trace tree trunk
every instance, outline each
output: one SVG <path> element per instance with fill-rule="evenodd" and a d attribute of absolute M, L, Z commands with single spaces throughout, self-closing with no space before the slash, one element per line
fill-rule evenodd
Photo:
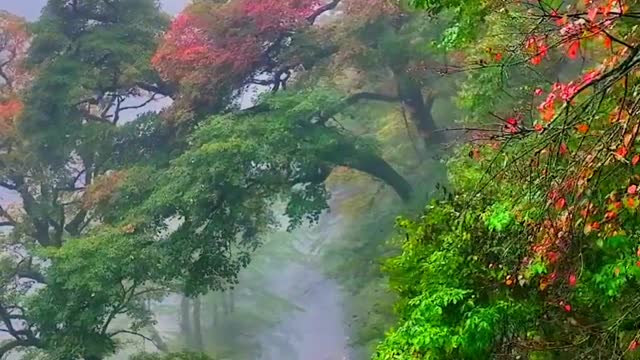
<path fill-rule="evenodd" d="M 409 115 L 426 147 L 442 141 L 442 135 L 436 131 L 437 127 L 435 123 L 431 112 L 434 100 L 434 96 L 430 95 L 425 99 L 422 93 L 421 85 L 403 71 L 399 70 L 393 71 L 397 86 L 398 95 L 406 111 Z"/>
<path fill-rule="evenodd" d="M 184 338 L 186 344 L 190 344 L 192 339 L 191 332 L 192 328 L 190 314 L 190 308 L 191 308 L 189 299 L 183 295 L 181 301 L 181 306 L 180 304 L 181 311 L 180 324 L 180 328 Z"/>
<path fill-rule="evenodd" d="M 212 297 L 212 305 L 211 309 L 212 313 L 212 327 L 215 328 L 219 323 L 219 308 L 218 299 L 215 293 Z"/>
<path fill-rule="evenodd" d="M 150 332 L 150 337 L 157 349 L 162 352 L 167 353 L 169 352 L 169 348 L 167 344 L 165 343 L 160 334 L 154 326 L 150 326 L 149 330 Z"/>
<path fill-rule="evenodd" d="M 359 149 L 353 144 L 343 144 L 340 150 L 328 155 L 328 161 L 334 164 L 348 167 L 368 174 L 381 180 L 393 188 L 403 201 L 407 201 L 410 199 L 412 188 L 408 181 L 393 168 L 388 162 L 378 155 L 368 150 Z"/>
<path fill-rule="evenodd" d="M 222 293 L 222 298 L 223 302 L 222 305 L 223 309 L 223 313 L 224 315 L 228 315 L 231 313 L 230 309 L 231 309 L 229 301 L 228 292 L 226 291 Z"/>
<path fill-rule="evenodd" d="M 201 321 L 201 301 L 199 297 L 193 300 L 193 340 L 194 346 L 196 350 L 201 351 L 204 349 L 202 332 Z"/>

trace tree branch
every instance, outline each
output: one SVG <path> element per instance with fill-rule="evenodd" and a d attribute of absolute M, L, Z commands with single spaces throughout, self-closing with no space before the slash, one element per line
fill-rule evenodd
<path fill-rule="evenodd" d="M 345 103 L 348 105 L 352 105 L 362 100 L 368 100 L 384 102 L 396 102 L 401 101 L 399 97 L 392 96 L 381 94 L 366 92 L 362 92 L 353 94 L 346 99 Z"/>
<path fill-rule="evenodd" d="M 111 333 L 107 336 L 112 337 L 116 336 L 120 334 L 128 334 L 138 336 L 142 338 L 155 344 L 152 339 L 144 335 L 137 332 L 132 331 L 122 329 L 124 330 L 119 330 Z"/>
<path fill-rule="evenodd" d="M 150 92 L 155 93 L 166 96 L 171 98 L 174 94 L 176 90 L 171 86 L 167 84 L 160 84 L 156 85 L 143 82 L 135 82 L 135 86 L 143 90 Z"/>
<path fill-rule="evenodd" d="M 317 18 L 324 13 L 331 10 L 335 9 L 340 2 L 342 0 L 332 0 L 332 1 L 320 7 L 305 19 L 311 24 L 314 24 Z"/>

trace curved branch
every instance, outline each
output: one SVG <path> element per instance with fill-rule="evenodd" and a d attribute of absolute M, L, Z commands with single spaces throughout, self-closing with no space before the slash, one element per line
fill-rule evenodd
<path fill-rule="evenodd" d="M 364 149 L 360 149 L 354 144 L 344 143 L 339 150 L 328 154 L 326 160 L 336 165 L 345 166 L 368 174 L 382 181 L 392 187 L 398 195 L 404 202 L 409 201 L 412 191 L 412 187 L 407 180 L 394 169 L 388 162 L 378 155 L 373 152 Z"/>
<path fill-rule="evenodd" d="M 340 2 L 342 0 L 332 0 L 332 1 L 322 6 L 317 9 L 310 15 L 306 18 L 307 20 L 310 24 L 314 24 L 317 18 L 321 15 L 328 11 L 335 9 Z"/>
<path fill-rule="evenodd" d="M 0 344 L 0 359 L 11 352 L 13 350 L 20 347 L 37 346 L 37 342 L 28 340 L 21 340 L 15 339 L 17 340 L 10 340 Z"/>

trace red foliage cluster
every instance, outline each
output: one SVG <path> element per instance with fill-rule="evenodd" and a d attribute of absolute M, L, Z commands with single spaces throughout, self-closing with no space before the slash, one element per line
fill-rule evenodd
<path fill-rule="evenodd" d="M 26 24 L 23 19 L 6 12 L 0 12 L 0 136 L 5 137 L 12 134 L 15 128 L 15 124 L 19 116 L 22 112 L 23 104 L 19 97 L 19 91 L 24 88 L 29 81 L 30 77 L 24 66 L 24 61 L 29 44 L 29 35 L 26 28 Z"/>
<path fill-rule="evenodd" d="M 28 80 L 28 76 L 23 64 L 29 44 L 29 36 L 24 19 L 5 12 L 0 12 L 0 93 L 3 94 L 16 91 L 24 86 Z"/>
<path fill-rule="evenodd" d="M 176 17 L 167 32 L 163 41 L 152 60 L 153 65 L 166 80 L 196 84 L 212 83 L 223 86 L 236 86 L 262 66 L 268 66 L 268 49 L 279 41 L 283 41 L 286 34 L 308 25 L 307 18 L 322 4 L 317 0 L 237 0 L 222 4 L 193 4 Z"/>
<path fill-rule="evenodd" d="M 631 114 L 638 114 L 637 100 L 630 99 L 628 82 L 637 82 L 640 73 L 637 68 L 638 34 L 627 34 L 617 26 L 624 17 L 637 18 L 637 11 L 631 14 L 622 0 L 585 0 L 552 11 L 542 1 L 530 0 L 528 8 L 532 16 L 541 20 L 525 38 L 517 56 L 524 55 L 524 61 L 536 66 L 552 55 L 564 54 L 573 61 L 581 56 L 598 65 L 586 70 L 572 81 L 559 82 L 535 88 L 532 93 L 538 113 L 533 114 L 531 135 L 541 138 L 533 157 L 524 159 L 544 184 L 546 193 L 546 214 L 542 220 L 527 223 L 533 237 L 530 252 L 521 262 L 521 269 L 527 269 L 534 261 L 543 260 L 549 273 L 538 277 L 538 288 L 552 297 L 552 301 L 567 312 L 575 312 L 580 303 L 569 304 L 572 294 L 566 290 L 579 286 L 579 269 L 576 265 L 576 238 L 585 234 L 605 238 L 624 233 L 627 219 L 636 216 L 640 201 L 640 178 L 638 174 L 640 163 L 637 141 L 640 134 L 640 121 Z M 508 117 L 501 132 L 507 134 L 508 141 L 521 133 L 520 126 L 527 121 L 516 117 Z M 589 107 L 603 87 L 607 87 L 606 105 Z M 489 49 L 489 54 L 497 62 L 503 62 L 502 52 Z M 599 176 L 603 173 L 616 174 L 603 185 Z M 634 339 L 629 350 L 635 350 L 639 343 Z"/>
<path fill-rule="evenodd" d="M 13 133 L 15 127 L 15 123 L 19 116 L 22 112 L 23 108 L 23 104 L 18 98 L 12 98 L 5 101 L 0 102 L 0 136 L 5 137 Z"/>

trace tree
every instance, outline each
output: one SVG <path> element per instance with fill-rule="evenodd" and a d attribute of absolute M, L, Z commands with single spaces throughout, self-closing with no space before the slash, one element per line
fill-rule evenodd
<path fill-rule="evenodd" d="M 540 2 L 491 4 L 499 8 L 476 19 L 487 25 L 479 32 L 458 42 L 470 57 L 484 60 L 468 78 L 460 95 L 462 105 L 470 108 L 468 119 L 476 130 L 474 145 L 466 145 L 451 164 L 454 192 L 428 208 L 427 212 L 418 222 L 404 221 L 400 225 L 409 231 L 404 253 L 387 264 L 394 286 L 401 296 L 400 322 L 380 346 L 377 359 L 446 357 L 467 358 L 500 356 L 540 358 L 634 358 L 638 345 L 637 283 L 640 272 L 637 247 L 637 156 L 638 52 L 637 23 L 638 3 L 634 1 Z M 485 2 L 427 2 L 422 3 L 438 10 L 462 4 L 484 9 Z M 572 64 L 558 72 L 553 62 L 562 56 Z M 509 97 L 495 96 L 497 90 L 506 92 Z M 526 74 L 513 80 L 512 73 Z M 454 267 L 461 277 L 449 273 Z M 517 35 L 506 30 L 521 29 Z"/>
<path fill-rule="evenodd" d="M 25 67 L 24 60 L 28 45 L 29 35 L 24 20 L 6 12 L 0 13 L 0 88 L 0 134 L 6 138 L 10 136 L 15 131 L 16 121 L 23 109 L 23 104 L 19 97 L 19 93 L 29 81 L 29 74 Z"/>
<path fill-rule="evenodd" d="M 40 20 L 33 28 L 32 37 L 27 36 L 23 25 L 10 15 L 3 16 L 2 44 L 8 61 L 3 66 L 4 89 L 10 89 L 16 105 L 2 107 L 14 112 L 15 131 L 3 133 L 0 177 L 3 190 L 20 197 L 21 205 L 16 211 L 2 208 L 3 222 L 11 231 L 2 238 L 3 259 L 0 303 L 1 327 L 13 338 L 0 346 L 0 356 L 19 348 L 40 348 L 54 356 L 66 358 L 99 358 L 114 350 L 117 336 L 137 328 L 112 330 L 109 326 L 116 316 L 127 313 L 140 322 L 147 322 L 148 314 L 142 307 L 142 298 L 162 293 L 139 277 L 144 274 L 144 261 L 138 263 L 139 268 L 129 261 L 141 260 L 133 254 L 119 253 L 117 249 L 131 251 L 133 242 L 120 238 L 108 243 L 115 235 L 108 230 L 101 235 L 86 235 L 99 215 L 100 206 L 122 182 L 125 172 L 118 171 L 135 155 L 136 161 L 148 159 L 151 148 L 137 141 L 151 136 L 156 150 L 161 131 L 155 118 L 147 116 L 121 127 L 116 127 L 121 113 L 139 105 L 123 105 L 125 97 L 143 92 L 162 92 L 148 63 L 154 48 L 153 37 L 160 32 L 166 20 L 153 1 L 108 2 L 104 1 L 79 1 L 65 2 L 52 0 L 47 5 Z M 99 265 L 102 271 L 88 271 L 86 260 L 109 260 Z M 28 76 L 26 70 L 33 71 L 33 80 Z"/>
<path fill-rule="evenodd" d="M 273 92 L 285 88 L 292 77 L 321 64 L 332 57 L 345 61 L 350 58 L 355 61 L 374 78 L 381 78 L 386 71 L 392 71 L 397 93 L 390 95 L 361 93 L 360 99 L 402 103 L 427 146 L 440 137 L 430 111 L 435 95 L 432 91 L 425 96 L 422 89 L 434 78 L 433 74 L 453 71 L 454 67 L 434 61 L 423 62 L 426 52 L 418 50 L 413 44 L 435 30 L 415 31 L 427 28 L 421 18 L 403 10 L 398 6 L 385 1 L 350 0 L 323 3 L 315 1 L 292 2 L 282 1 L 257 4 L 249 0 L 225 2 L 201 2 L 193 4 L 173 21 L 152 63 L 167 80 L 182 84 L 183 106 L 197 113 L 199 108 L 219 110 L 230 104 L 229 100 L 241 98 L 248 87 L 256 84 L 270 87 Z M 338 33 L 327 26 L 314 26 L 321 15 L 333 9 L 341 10 L 338 21 Z M 411 71 L 420 68 L 420 72 Z"/>
<path fill-rule="evenodd" d="M 166 79 L 183 84 L 183 95 L 189 102 L 188 106 L 197 108 L 201 106 L 207 109 L 219 109 L 228 106 L 230 99 L 239 95 L 239 91 L 252 82 L 264 83 L 253 78 L 262 74 L 272 74 L 274 86 L 280 87 L 282 83 L 286 83 L 286 74 L 290 74 L 290 66 L 279 63 L 278 59 L 289 35 L 314 23 L 318 16 L 336 6 L 339 1 L 322 4 L 316 0 L 294 1 L 270 1 L 257 3 L 249 0 L 240 0 L 227 2 L 197 2 L 188 7 L 173 21 L 165 36 L 162 44 L 153 58 L 152 63 Z"/>

